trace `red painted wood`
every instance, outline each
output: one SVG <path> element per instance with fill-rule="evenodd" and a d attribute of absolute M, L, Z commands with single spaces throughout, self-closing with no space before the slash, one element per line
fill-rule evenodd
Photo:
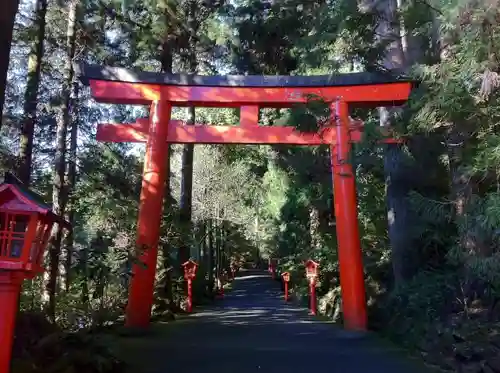
<path fill-rule="evenodd" d="M 21 207 L 16 210 L 22 211 L 34 211 L 38 212 L 42 214 L 46 214 L 50 211 L 45 206 L 31 199 L 21 190 L 19 186 L 12 184 L 6 183 L 0 186 L 0 207 L 5 210 L 10 210 L 12 211 L 16 209 L 13 204 L 17 204 Z M 9 205 L 10 202 L 13 205 Z"/>
<path fill-rule="evenodd" d="M 333 184 L 334 188 L 334 196 L 337 238 L 343 313 L 345 328 L 351 330 L 367 330 L 367 317 L 365 287 L 362 255 L 357 214 L 357 202 L 355 176 L 349 159 L 351 148 L 349 140 L 349 111 L 348 106 L 344 101 L 331 104 L 331 123 L 336 125 L 335 137 L 337 146 L 331 146 Z"/>
<path fill-rule="evenodd" d="M 135 124 L 114 126 L 108 125 L 99 126 L 98 139 L 102 141 L 124 141 L 147 142 L 147 146 L 138 227 L 138 245 L 148 245 L 149 249 L 145 257 L 147 269 L 135 268 L 130 291 L 127 312 L 127 326 L 147 326 L 150 316 L 162 201 L 165 179 L 165 160 L 169 148 L 164 143 L 209 143 L 264 144 L 331 145 L 337 233 L 345 328 L 366 330 L 366 300 L 357 213 L 355 181 L 353 170 L 348 158 L 351 148 L 350 142 L 361 141 L 362 129 L 349 127 L 348 105 L 373 107 L 401 105 L 408 100 L 412 84 L 408 82 L 402 82 L 385 84 L 335 87 L 301 87 L 293 88 L 177 86 L 90 80 L 92 96 L 99 102 L 109 103 L 146 105 L 156 101 L 156 106 L 163 107 L 152 120 L 151 124 L 139 121 Z M 258 107 L 291 107 L 298 103 L 306 103 L 311 96 L 318 96 L 326 102 L 336 102 L 338 106 L 331 106 L 331 126 L 326 127 L 317 134 L 301 133 L 292 127 L 258 127 Z M 187 126 L 182 123 L 170 120 L 170 105 L 179 106 L 242 107 L 241 126 Z M 311 312 L 316 313 L 315 287 L 311 284 Z M 337 124 L 337 113 L 341 119 Z M 223 296 L 223 287 L 219 290 Z"/>
<path fill-rule="evenodd" d="M 259 107 L 257 106 L 242 106 L 240 109 L 240 126 L 243 127 L 254 127 L 258 126 L 259 118 Z"/>
<path fill-rule="evenodd" d="M 302 87 L 286 88 L 282 87 L 270 88 L 248 87 L 210 87 L 188 86 L 168 86 L 162 85 L 94 80 L 89 80 L 92 96 L 97 102 L 120 104 L 136 104 L 147 105 L 156 100 L 169 101 L 175 106 L 237 107 L 248 105 L 258 105 L 262 107 L 290 107 L 295 104 L 307 102 L 311 96 L 319 97 L 328 102 L 340 98 L 350 104 L 374 107 L 400 105 L 407 101 L 411 90 L 411 82 L 402 82 L 385 84 L 332 87 Z"/>
<path fill-rule="evenodd" d="M 331 134 L 332 130 L 328 128 L 316 134 L 310 133 L 300 133 L 293 127 L 281 127 L 265 126 L 257 127 L 249 124 L 245 127 L 237 126 L 224 126 L 202 125 L 190 126 L 181 121 L 172 120 L 169 124 L 167 143 L 219 144 L 282 144 L 311 145 L 328 144 L 333 138 Z M 137 123 L 120 125 L 110 124 L 99 124 L 97 132 L 97 140 L 105 142 L 147 142 L 148 130 L 143 127 L 143 120 L 139 120 Z"/>
<path fill-rule="evenodd" d="M 310 291 L 310 311 L 311 315 L 316 315 L 317 313 L 317 308 L 316 289 L 316 282 L 315 278 L 311 278 L 309 283 Z"/>
<path fill-rule="evenodd" d="M 0 322 L 0 373 L 6 373 L 10 372 L 11 364 L 11 359 L 14 331 L 16 323 L 16 318 L 19 304 L 18 301 L 21 290 L 21 286 L 23 279 L 22 272 L 14 271 L 4 271 L 0 273 L 0 303 L 1 307 Z"/>
<path fill-rule="evenodd" d="M 108 123 L 98 124 L 96 136 L 97 141 L 108 142 L 147 142 L 149 129 L 149 118 L 139 118 L 135 123 L 119 124 L 106 124 Z"/>
<path fill-rule="evenodd" d="M 170 103 L 162 101 L 151 104 L 151 122 L 148 126 L 149 131 L 144 162 L 142 186 L 140 199 L 137 235 L 137 247 L 146 249 L 139 259 L 146 266 L 135 264 L 132 270 L 133 274 L 130 285 L 128 302 L 126 312 L 126 326 L 143 328 L 149 325 L 153 300 L 153 291 L 155 278 L 157 257 L 157 248 L 159 239 L 162 214 L 163 200 L 165 189 L 165 182 L 168 175 L 166 161 L 169 147 L 165 145 L 168 127 L 161 124 L 170 121 L 171 109 Z"/>
<path fill-rule="evenodd" d="M 333 144 L 332 128 L 325 128 L 317 134 L 300 132 L 290 126 L 257 126 L 248 124 L 244 127 L 240 126 L 219 126 L 199 124 L 190 127 L 181 121 L 171 120 L 169 124 L 167 142 L 172 143 L 215 144 L 284 144 L 307 145 Z M 149 118 L 139 118 L 136 123 L 124 124 L 98 124 L 96 140 L 104 142 L 147 142 Z M 362 122 L 353 120 L 350 132 L 350 138 L 352 142 L 362 142 Z M 384 143 L 392 143 L 403 142 L 399 139 L 386 138 L 380 141 Z"/>
<path fill-rule="evenodd" d="M 192 283 L 192 279 L 187 279 L 188 297 L 187 298 L 187 311 L 188 313 L 192 313 L 193 302 Z"/>

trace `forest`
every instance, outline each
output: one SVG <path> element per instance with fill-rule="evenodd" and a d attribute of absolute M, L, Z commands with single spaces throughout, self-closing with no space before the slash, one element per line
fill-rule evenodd
<path fill-rule="evenodd" d="M 76 64 L 90 63 L 156 72 L 208 75 L 314 75 L 369 71 L 396 71 L 418 81 L 407 104 L 399 108 L 357 109 L 350 114 L 365 123 L 364 141 L 354 145 L 351 157 L 356 176 L 359 219 L 371 329 L 441 371 L 500 373 L 500 135 L 495 132 L 500 127 L 500 3 L 491 0 L 4 0 L 6 10 L 0 17 L 0 172 L 11 172 L 50 202 L 54 210 L 72 223 L 69 232 L 54 229 L 45 259 L 46 273 L 24 283 L 16 329 L 13 372 L 120 372 L 123 364 L 109 345 L 103 346 L 98 334 L 122 323 L 132 263 L 137 259 L 136 228 L 145 147 L 140 144 L 97 142 L 96 123 L 133 122 L 149 110 L 141 106 L 97 104 L 79 78 Z M 311 258 L 321 263 L 318 287 L 318 311 L 335 322 L 342 319 L 329 147 L 228 145 L 169 145 L 169 176 L 164 204 L 153 314 L 155 320 L 173 320 L 184 312 L 186 300 L 181 264 L 192 257 L 201 264 L 194 286 L 197 305 L 212 302 L 217 288 L 233 262 L 267 262 L 267 258 L 279 258 L 279 270 L 291 272 L 293 298 L 305 302 L 308 290 L 302 262 Z M 316 130 L 324 112 L 321 107 L 306 105 L 290 109 L 260 109 L 260 126 L 287 122 L 302 131 Z M 239 121 L 237 109 L 173 108 L 173 120 L 234 126 Z M 395 144 L 379 144 L 380 126 L 405 141 Z"/>

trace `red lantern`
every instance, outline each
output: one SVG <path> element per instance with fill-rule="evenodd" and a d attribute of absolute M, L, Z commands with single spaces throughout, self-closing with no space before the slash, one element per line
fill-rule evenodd
<path fill-rule="evenodd" d="M 190 313 L 192 312 L 193 297 L 192 294 L 192 280 L 195 278 L 198 265 L 197 263 L 190 259 L 182 265 L 184 269 L 184 277 L 187 281 L 188 301 L 187 308 L 187 312 Z"/>
<path fill-rule="evenodd" d="M 284 272 L 283 274 L 282 272 L 282 277 L 284 282 L 287 283 L 290 281 L 290 276 L 289 272 Z"/>
<path fill-rule="evenodd" d="M 43 255 L 48 243 L 53 224 L 58 223 L 68 228 L 69 224 L 62 218 L 54 214 L 49 206 L 42 202 L 41 197 L 27 188 L 13 176 L 7 173 L 4 178 L 4 182 L 0 186 L 0 373 L 5 373 L 9 372 L 13 333 L 21 285 L 24 279 L 33 277 L 43 272 Z"/>
<path fill-rule="evenodd" d="M 288 289 L 290 280 L 290 276 L 289 272 L 285 272 L 281 274 L 284 282 L 284 288 L 285 286 L 284 293 L 285 293 L 284 296 L 285 302 L 288 301 Z"/>
<path fill-rule="evenodd" d="M 306 276 L 309 280 L 310 294 L 310 308 L 311 314 L 316 315 L 316 295 L 315 291 L 316 285 L 316 281 L 318 274 L 319 263 L 312 260 L 308 260 L 305 264 L 306 272 Z"/>
<path fill-rule="evenodd" d="M 196 262 L 190 259 L 182 265 L 184 270 L 184 275 L 185 279 L 190 280 L 194 279 L 195 278 L 198 265 Z"/>
<path fill-rule="evenodd" d="M 311 281 L 316 279 L 318 274 L 319 263 L 316 262 L 312 260 L 308 260 L 305 264 L 306 272 L 306 277 Z"/>

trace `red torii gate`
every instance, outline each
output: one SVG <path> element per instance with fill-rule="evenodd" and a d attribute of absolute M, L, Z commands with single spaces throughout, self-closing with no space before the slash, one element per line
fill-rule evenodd
<path fill-rule="evenodd" d="M 160 226 L 167 167 L 165 160 L 168 152 L 167 143 L 182 143 L 285 144 L 310 145 L 329 144 L 331 150 L 336 222 L 344 320 L 345 328 L 352 330 L 365 330 L 367 322 L 364 276 L 358 224 L 355 180 L 349 157 L 351 142 L 360 141 L 362 126 L 361 122 L 350 122 L 349 107 L 358 106 L 378 107 L 400 105 L 406 102 L 410 94 L 412 82 L 384 74 L 355 73 L 332 76 L 205 76 L 175 75 L 147 72 L 136 72 L 120 68 L 85 65 L 79 67 L 82 80 L 90 86 L 93 98 L 101 103 L 150 105 L 150 116 L 131 124 L 100 124 L 96 137 L 101 141 L 124 142 L 147 142 L 139 210 L 137 246 L 149 248 L 140 259 L 147 266 L 134 265 L 126 314 L 126 325 L 132 327 L 147 327 L 150 321 Z M 289 126 L 258 126 L 259 107 L 281 108 L 306 103 L 312 95 L 330 103 L 330 125 L 322 127 L 317 133 L 302 133 Z M 189 125 L 171 119 L 171 106 L 240 107 L 240 126 Z"/>

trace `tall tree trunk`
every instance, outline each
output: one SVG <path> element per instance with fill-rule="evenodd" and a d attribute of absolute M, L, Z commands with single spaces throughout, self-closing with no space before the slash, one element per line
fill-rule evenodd
<path fill-rule="evenodd" d="M 171 246 L 169 241 L 162 245 L 163 255 L 163 267 L 165 271 L 165 276 L 163 286 L 161 293 L 167 308 L 172 312 L 177 312 L 178 308 L 174 300 L 173 291 L 173 286 L 170 255 Z M 173 70 L 173 62 L 174 44 L 175 40 L 170 33 L 171 31 L 169 27 L 169 14 L 166 8 L 165 10 L 165 20 L 166 32 L 162 44 L 162 48 L 160 56 L 161 69 L 163 73 L 172 74 Z M 164 211 L 171 209 L 171 205 L 174 200 L 172 197 L 170 184 L 171 180 L 170 173 L 171 153 L 172 149 L 171 144 L 166 144 L 169 148 L 166 161 L 167 168 L 165 186 L 166 191 L 164 201 L 165 206 Z"/>
<path fill-rule="evenodd" d="M 458 242 L 460 246 L 471 258 L 476 257 L 489 257 L 492 253 L 492 245 L 488 242 L 481 241 L 481 235 L 474 234 L 474 223 L 471 224 L 471 220 L 469 214 L 470 205 L 473 195 L 474 183 L 471 179 L 471 174 L 464 165 L 464 160 L 467 149 L 467 143 L 471 139 L 473 131 L 467 130 L 461 124 L 456 123 L 450 126 L 446 138 L 446 144 L 449 162 L 450 174 L 450 199 L 453 203 L 453 216 L 458 234 Z"/>
<path fill-rule="evenodd" d="M 206 241 L 207 229 L 207 225 L 206 220 L 201 220 L 199 227 L 199 232 L 200 240 L 198 241 L 199 245 L 199 258 L 200 262 L 205 260 L 207 249 Z"/>
<path fill-rule="evenodd" d="M 57 120 L 56 141 L 56 152 L 53 173 L 53 183 L 52 204 L 53 210 L 57 215 L 64 216 L 67 199 L 64 182 L 65 182 L 66 158 L 66 141 L 70 118 L 71 87 L 72 87 L 74 73 L 73 66 L 73 60 L 75 53 L 76 31 L 76 21 L 78 5 L 79 0 L 71 0 L 68 5 L 68 20 L 66 38 L 66 51 L 62 86 L 61 88 L 62 102 L 58 110 Z M 58 274 L 62 234 L 62 229 L 58 224 L 52 233 L 49 254 L 49 268 L 47 272 L 47 279 L 43 298 L 45 303 L 48 316 L 53 320 L 55 320 L 57 281 Z"/>
<path fill-rule="evenodd" d="M 417 268 L 415 264 L 419 261 L 411 259 L 415 252 L 412 237 L 410 233 L 411 225 L 410 203 L 407 197 L 412 185 L 404 178 L 405 168 L 405 154 L 403 148 L 398 144 L 387 144 L 384 154 L 384 171 L 386 183 L 386 195 L 388 226 L 388 234 L 392 251 L 392 260 L 394 279 L 397 286 L 413 276 Z M 401 0 L 387 0 L 377 1 L 369 0 L 362 3 L 366 9 L 377 14 L 379 21 L 376 32 L 379 36 L 379 41 L 387 44 L 382 64 L 387 69 L 405 70 L 414 62 L 407 55 L 409 41 L 403 24 L 399 18 L 398 10 L 403 5 Z M 394 108 L 379 108 L 380 126 L 391 126 L 399 109 Z"/>
<path fill-rule="evenodd" d="M 225 272 L 226 274 L 230 273 L 230 247 L 228 244 L 229 229 L 227 224 L 225 221 L 222 226 L 221 237 L 222 257 L 223 263 L 222 267 L 223 271 L 223 276 Z"/>
<path fill-rule="evenodd" d="M 311 204 L 309 208 L 309 227 L 310 249 L 312 253 L 313 253 L 320 248 L 321 240 L 321 236 L 319 231 L 320 225 L 320 216 L 319 209 L 315 206 Z"/>
<path fill-rule="evenodd" d="M 15 19 L 19 6 L 19 0 L 3 0 L 0 13 L 0 128 L 1 130 L 3 108 L 5 100 L 6 87 L 6 83 L 10 57 L 10 53 Z"/>
<path fill-rule="evenodd" d="M 474 126 L 464 122 L 449 122 L 447 128 L 445 139 L 446 149 L 449 161 L 450 183 L 450 199 L 453 203 L 453 217 L 458 235 L 458 243 L 462 249 L 469 254 L 471 258 L 475 256 L 486 257 L 492 254 L 490 243 L 481 242 L 479 235 L 473 233 L 474 226 L 468 222 L 468 213 L 469 205 L 473 195 L 474 185 L 470 173 L 465 166 L 464 158 L 466 157 L 467 145 L 472 139 L 474 131 Z M 435 35 L 439 53 L 437 60 L 442 63 L 446 63 L 452 56 L 450 52 L 454 45 L 458 43 L 457 36 L 452 33 L 441 35 L 436 30 Z M 436 19 L 434 28 L 439 30 L 439 24 Z M 469 290 L 467 285 L 464 292 L 467 294 Z"/>
<path fill-rule="evenodd" d="M 408 166 L 405 161 L 406 156 L 402 146 L 395 144 L 387 144 L 384 154 L 384 166 L 386 185 L 386 198 L 387 212 L 388 234 L 392 251 L 392 265 L 395 285 L 399 286 L 414 275 L 418 269 L 419 260 L 418 251 L 415 249 L 413 239 L 410 231 L 412 224 L 412 218 L 410 202 L 408 198 L 409 193 L 412 189 L 411 182 L 404 176 L 407 172 L 403 169 Z"/>
<path fill-rule="evenodd" d="M 202 257 L 202 246 L 201 239 L 203 236 L 202 227 L 202 223 L 198 223 L 196 227 L 195 232 L 195 238 L 196 236 L 195 243 L 195 260 L 199 262 Z"/>
<path fill-rule="evenodd" d="M 89 287 L 89 281 L 88 264 L 89 248 L 86 244 L 81 251 L 82 275 L 81 273 L 82 277 L 81 300 L 84 308 L 86 311 L 89 307 L 90 298 Z"/>
<path fill-rule="evenodd" d="M 221 217 L 221 210 L 217 202 L 215 213 L 215 222 L 216 222 L 214 231 L 215 237 L 215 257 L 216 255 L 215 262 L 215 275 L 217 284 L 217 288 L 220 289 L 222 285 L 221 278 L 221 223 L 220 225 Z"/>
<path fill-rule="evenodd" d="M 192 234 L 191 229 L 192 207 L 192 193 L 193 171 L 193 160 L 194 144 L 186 144 L 183 146 L 182 159 L 182 167 L 181 174 L 182 180 L 181 185 L 180 212 L 181 222 L 186 232 L 188 237 Z M 185 64 L 190 74 L 195 74 L 197 70 L 196 44 L 196 37 L 199 27 L 199 23 L 196 18 L 197 12 L 197 0 L 189 0 L 188 7 L 187 21 L 188 37 L 189 41 Z M 179 258 L 181 264 L 189 259 L 190 250 L 188 242 L 184 241 L 179 249 Z M 195 121 L 195 107 L 188 107 L 187 124 L 194 125 Z"/>
<path fill-rule="evenodd" d="M 78 127 L 78 105 L 79 85 L 77 81 L 73 81 L 73 85 L 71 102 L 72 114 L 70 137 L 70 146 L 67 167 L 66 189 L 69 206 L 67 213 L 67 219 L 71 225 L 69 231 L 65 234 L 64 241 L 65 260 L 64 265 L 65 280 L 63 278 L 64 288 L 68 292 L 71 280 L 72 260 L 74 249 L 74 236 L 73 227 L 75 218 L 73 193 L 76 185 L 77 177 L 77 169 L 76 165 L 77 153 Z"/>
<path fill-rule="evenodd" d="M 193 168 L 194 148 L 193 144 L 184 144 L 182 152 L 181 186 L 180 207 L 180 216 L 182 227 L 185 233 L 185 237 L 179 249 L 179 259 L 181 264 L 187 261 L 190 256 L 190 241 L 188 238 L 192 233 L 191 221 L 192 215 L 192 194 L 193 172 Z M 190 125 L 194 124 L 195 120 L 195 107 L 188 107 L 188 118 L 187 123 Z"/>
<path fill-rule="evenodd" d="M 44 44 L 46 24 L 47 0 L 36 0 L 35 17 L 37 31 L 35 39 L 32 43 L 28 61 L 28 73 L 27 82 L 24 99 L 24 109 L 20 140 L 19 159 L 19 163 L 18 175 L 23 182 L 28 185 L 30 181 L 34 131 L 36 119 L 37 102 L 40 79 L 41 66 L 44 52 Z"/>
<path fill-rule="evenodd" d="M 207 259 L 208 281 L 208 293 L 211 294 L 213 293 L 214 285 L 214 263 L 215 265 L 214 256 L 214 223 L 213 219 L 209 219 L 208 222 L 207 248 Z"/>

